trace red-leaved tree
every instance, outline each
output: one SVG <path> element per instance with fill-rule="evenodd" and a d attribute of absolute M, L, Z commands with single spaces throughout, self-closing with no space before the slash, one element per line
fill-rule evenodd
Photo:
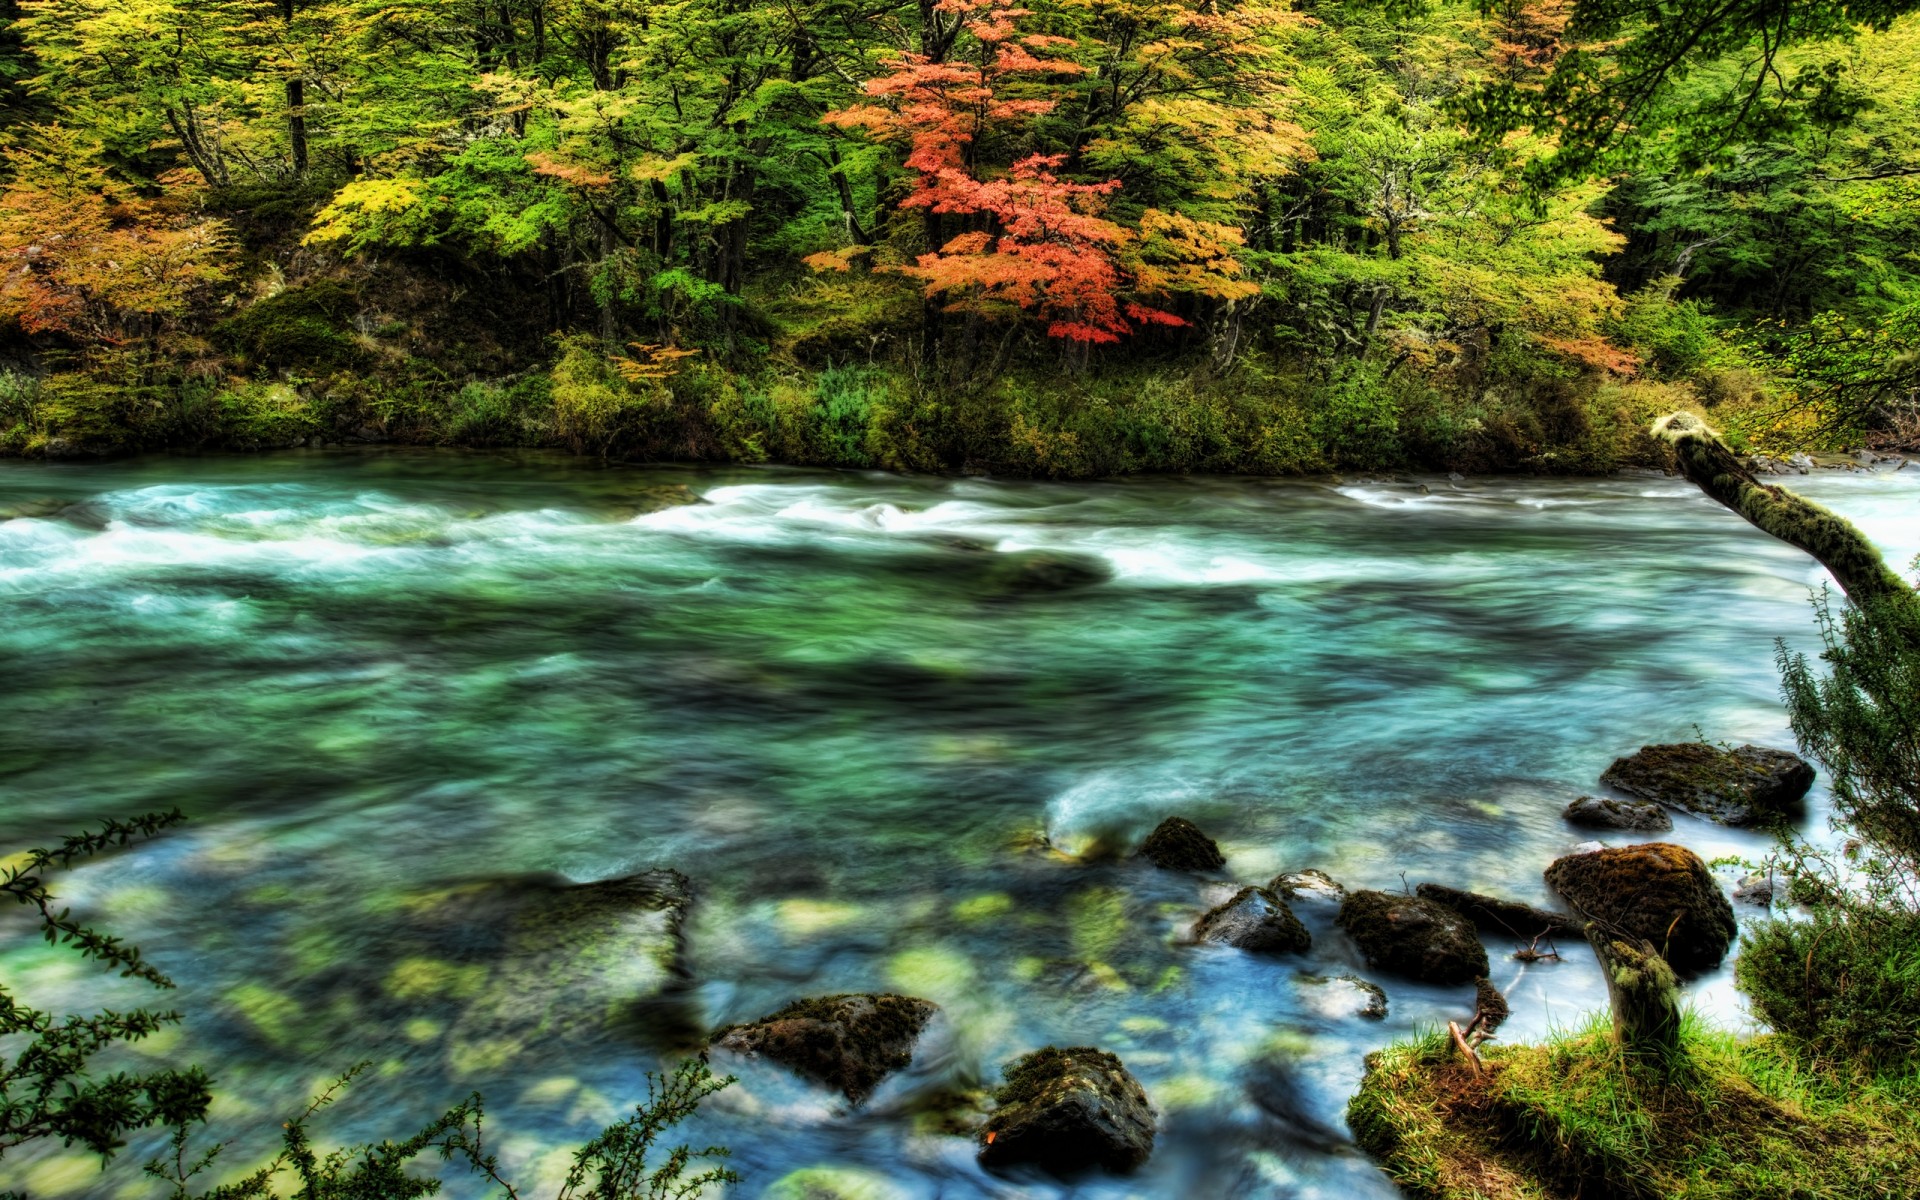
<path fill-rule="evenodd" d="M 1031 13 L 995 0 L 940 0 L 938 10 L 961 18 L 964 34 L 944 61 L 905 52 L 884 62 L 885 73 L 865 85 L 876 101 L 828 113 L 826 122 L 905 146 L 904 165 L 919 177 L 901 207 L 925 211 L 932 250 L 901 271 L 924 281 L 927 297 L 945 300 L 947 309 L 994 317 L 1020 312 L 1042 319 L 1050 336 L 1087 344 L 1113 342 L 1145 325 L 1185 325 L 1185 320 L 1159 306 L 1166 281 L 1193 279 L 1192 264 L 1208 263 L 1209 280 L 1192 289 L 1221 295 L 1254 287 L 1231 278 L 1239 269 L 1229 247 L 1238 244 L 1238 231 L 1199 222 L 1168 223 L 1149 210 L 1153 230 L 1125 226 L 1103 216 L 1106 199 L 1122 186 L 1118 180 L 1081 184 L 1059 176 L 1065 155 L 1027 152 L 1004 167 L 995 166 L 996 151 L 1018 144 L 1031 121 L 1052 111 L 1059 101 L 1045 94 L 1048 86 L 1085 70 L 1064 54 L 1072 39 L 1019 32 L 1018 21 Z M 1188 242 L 1176 251 L 1184 268 L 1169 272 L 1148 261 L 1156 246 L 1164 249 L 1171 232 Z M 808 260 L 818 269 L 847 270 L 847 255 L 827 253 Z"/>

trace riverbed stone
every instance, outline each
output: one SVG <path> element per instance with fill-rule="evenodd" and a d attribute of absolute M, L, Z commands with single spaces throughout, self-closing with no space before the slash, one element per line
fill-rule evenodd
<path fill-rule="evenodd" d="M 1093 1047 L 1056 1048 L 1051 1046 L 1021 1057 L 1004 1068 L 1005 1083 L 996 1094 L 997 1107 L 981 1132 L 980 1163 L 993 1169 L 1030 1165 L 1062 1177 L 1097 1169 L 1123 1174 L 1140 1166 L 1151 1155 L 1155 1134 L 1155 1115 L 1144 1090 L 1116 1056 Z"/>
<path fill-rule="evenodd" d="M 1770 907 L 1776 892 L 1776 878 L 1771 872 L 1761 872 L 1744 876 L 1734 888 L 1732 894 L 1734 900 L 1763 907 Z"/>
<path fill-rule="evenodd" d="M 1699 972 L 1719 965 L 1737 933 L 1733 910 L 1702 859 L 1687 848 L 1669 843 L 1655 842 L 1566 856 L 1553 862 L 1545 872 L 1546 881 L 1579 912 L 1611 933 L 1633 941 L 1649 941 L 1678 972 Z"/>
<path fill-rule="evenodd" d="M 1562 816 L 1571 824 L 1589 828 L 1605 828 L 1635 831 L 1665 831 L 1672 829 L 1672 819 L 1659 804 L 1648 801 L 1637 801 L 1608 797 L 1581 796 L 1568 805 Z"/>
<path fill-rule="evenodd" d="M 1309 868 L 1305 870 L 1280 874 L 1267 884 L 1267 889 L 1289 903 L 1303 903 L 1337 905 L 1346 895 L 1346 889 L 1323 871 Z"/>
<path fill-rule="evenodd" d="M 1311 936 L 1284 901 L 1265 888 L 1246 887 L 1202 917 L 1194 929 L 1195 940 L 1225 945 L 1251 952 L 1272 954 L 1303 953 L 1311 947 Z"/>
<path fill-rule="evenodd" d="M 886 1077 L 908 1065 L 920 1035 L 939 1007 L 928 1000 L 889 994 L 843 994 L 799 1000 L 760 1020 L 723 1029 L 712 1038 L 713 1046 L 749 1057 L 764 1057 L 839 1091 L 855 1104 L 863 1102 Z"/>
<path fill-rule="evenodd" d="M 1602 776 L 1601 783 L 1632 795 L 1730 826 L 1744 826 L 1776 817 L 1794 815 L 1814 780 L 1813 767 L 1789 751 L 1746 745 L 1729 750 L 1698 742 L 1644 746 L 1637 753 L 1615 760 Z"/>
<path fill-rule="evenodd" d="M 1197 872 L 1217 870 L 1225 865 L 1225 860 L 1217 844 L 1190 821 L 1180 817 L 1169 817 L 1161 822 L 1141 844 L 1138 854 L 1162 869 Z"/>
<path fill-rule="evenodd" d="M 1369 890 L 1349 892 L 1340 909 L 1336 922 L 1355 940 L 1371 966 L 1422 981 L 1444 985 L 1469 982 L 1488 973 L 1488 957 L 1472 923 L 1455 910 L 1428 899 Z"/>
<path fill-rule="evenodd" d="M 1537 908 L 1516 902 L 1429 882 L 1418 885 L 1415 890 L 1417 896 L 1443 905 L 1465 916 L 1481 930 L 1526 939 L 1542 936 L 1560 936 L 1579 935 L 1583 926 L 1571 916 Z"/>

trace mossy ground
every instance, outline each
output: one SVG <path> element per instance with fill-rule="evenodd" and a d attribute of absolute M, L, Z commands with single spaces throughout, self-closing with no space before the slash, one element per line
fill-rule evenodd
<path fill-rule="evenodd" d="M 1689 1020 L 1684 1031 L 1685 1064 L 1667 1076 L 1622 1057 L 1603 1018 L 1545 1045 L 1484 1048 L 1485 1074 L 1473 1074 L 1442 1033 L 1395 1045 L 1370 1057 L 1368 1075 L 1349 1108 L 1348 1120 L 1358 1141 L 1410 1195 L 1428 1200 L 1571 1200 L 1576 1197 L 1843 1200 L 1912 1196 L 1920 1176 L 1920 1078 L 1860 1083 L 1808 1071 L 1774 1038 L 1742 1040 Z"/>

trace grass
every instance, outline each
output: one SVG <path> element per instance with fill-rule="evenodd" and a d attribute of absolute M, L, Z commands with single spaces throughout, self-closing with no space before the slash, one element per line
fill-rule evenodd
<path fill-rule="evenodd" d="M 1410 1195 L 1437 1200 L 1569 1200 L 1576 1197 L 1681 1198 L 1688 1200 L 1861 1200 L 1912 1196 L 1920 1176 L 1920 1077 L 1863 1084 L 1809 1070 L 1772 1036 L 1744 1040 L 1687 1018 L 1685 1063 L 1668 1075 L 1622 1057 L 1603 1016 L 1579 1030 L 1543 1045 L 1489 1048 L 1484 1075 L 1474 1075 L 1439 1032 L 1370 1055 L 1367 1076 L 1348 1113 L 1356 1138 Z"/>

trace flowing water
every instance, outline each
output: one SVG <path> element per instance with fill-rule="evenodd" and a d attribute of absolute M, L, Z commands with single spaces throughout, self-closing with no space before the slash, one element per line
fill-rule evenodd
<path fill-rule="evenodd" d="M 1419 986 L 1369 972 L 1320 907 L 1299 906 L 1316 940 L 1306 956 L 1263 959 L 1181 940 L 1226 885 L 1317 866 L 1351 887 L 1441 881 L 1544 902 L 1541 868 L 1583 836 L 1558 815 L 1616 755 L 1653 740 L 1791 743 L 1777 695 L 1774 640 L 1809 649 L 1817 567 L 1672 479 L 1397 481 L 1148 480 L 1079 486 L 773 470 L 620 469 L 543 456 L 309 452 L 89 465 L 0 463 L 0 647 L 7 717 L 0 731 L 0 847 L 35 845 L 96 817 L 180 805 L 188 825 L 60 878 L 78 913 L 139 943 L 177 980 L 184 1027 L 145 1046 L 148 1061 L 205 1063 L 222 1082 L 210 1136 L 239 1138 L 223 1162 L 243 1166 L 313 1086 L 362 1058 L 373 1064 L 320 1128 L 334 1139 L 396 1136 L 478 1088 L 506 1168 L 550 1185 L 572 1146 L 633 1104 L 687 1030 L 754 1018 L 806 994 L 898 989 L 944 1006 L 915 1066 L 859 1109 L 752 1062 L 687 1132 L 734 1148 L 740 1197 L 849 1196 L 1391 1196 L 1394 1190 L 1348 1142 L 1341 1113 L 1370 1048 L 1472 1010 L 1470 990 Z M 418 931 L 482 881 L 545 873 L 596 880 L 674 867 L 697 893 L 683 932 L 688 987 L 608 1028 L 514 1045 L 526 1013 L 471 1012 L 498 979 Z M 1161 1115 L 1155 1158 L 1136 1177 L 1060 1183 L 986 1175 L 940 1112 L 1018 1053 L 1052 1042 L 1110 1048 L 1141 1080 Z M 1582 949 L 1525 969 L 1493 938 L 1496 982 L 1510 989 L 1515 1039 L 1578 1023 L 1605 1002 L 1596 967 Z M 154 999 L 37 942 L 16 914 L 0 916 L 0 972 L 33 999 L 73 1009 Z M 1790 480 L 1860 523 L 1903 563 L 1920 550 L 1920 469 Z M 45 1195 L 142 1196 L 133 1161 L 109 1169 L 59 1147 L 8 1158 L 0 1173 Z M 1108 855 L 1172 813 L 1190 817 L 1223 843 L 1230 865 L 1212 882 Z M 1106 565 L 1105 581 L 1052 590 L 1008 572 L 1038 549 Z M 1762 853 L 1758 838 L 1680 818 L 1674 837 L 1710 857 Z M 1385 1022 L 1355 1017 L 1339 974 L 1377 978 L 1392 999 Z M 1746 1021 L 1724 971 L 1694 985 L 1694 1002 L 1723 1024 Z"/>

